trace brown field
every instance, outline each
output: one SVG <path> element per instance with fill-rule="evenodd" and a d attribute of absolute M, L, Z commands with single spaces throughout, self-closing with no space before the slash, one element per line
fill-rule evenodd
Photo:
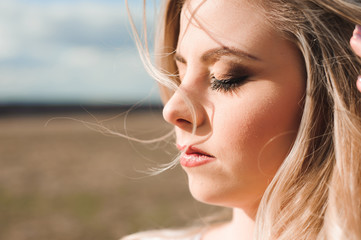
<path fill-rule="evenodd" d="M 156 176 L 149 176 L 144 171 L 159 164 L 171 161 L 176 152 L 171 139 L 153 144 L 139 144 L 117 136 L 110 136 L 90 129 L 78 121 L 60 118 L 56 118 L 46 125 L 50 118 L 61 116 L 105 125 L 111 129 L 124 134 L 124 123 L 126 123 L 127 135 L 143 139 L 152 139 L 165 134 L 172 128 L 161 119 L 161 112 L 155 111 L 132 111 L 125 120 L 123 113 L 112 119 L 116 114 L 94 114 L 95 118 L 86 112 L 76 115 L 60 114 L 0 117 L 0 239 L 9 240 L 36 240 L 49 239 L 56 240 L 103 239 L 118 239 L 123 235 L 142 230 L 170 227 L 178 227 L 207 215 L 217 209 L 205 206 L 193 200 L 188 191 L 186 177 L 180 167 L 168 171 Z"/>

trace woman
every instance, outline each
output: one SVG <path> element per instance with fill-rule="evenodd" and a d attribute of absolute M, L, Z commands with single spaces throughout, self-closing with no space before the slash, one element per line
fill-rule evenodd
<path fill-rule="evenodd" d="M 234 209 L 232 221 L 204 228 L 172 232 L 166 231 L 148 232 L 131 236 L 125 239 L 200 239 L 205 240 L 228 239 L 279 239 L 361 239 L 361 95 L 355 86 L 355 80 L 361 71 L 361 36 L 361 28 L 354 25 L 361 24 L 361 2 L 357 0 L 256 0 L 184 0 L 170 0 L 164 2 L 165 10 L 156 50 L 157 68 L 151 67 L 147 53 L 141 51 L 149 71 L 161 84 L 162 95 L 165 105 L 163 113 L 165 120 L 175 126 L 177 146 L 181 152 L 180 163 L 188 175 L 190 192 L 199 201 Z M 361 78 L 356 85 L 361 92 Z"/>

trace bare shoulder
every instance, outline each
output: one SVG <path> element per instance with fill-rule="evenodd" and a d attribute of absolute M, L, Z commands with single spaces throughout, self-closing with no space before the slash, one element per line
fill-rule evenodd
<path fill-rule="evenodd" d="M 172 230 L 157 230 L 142 232 L 130 235 L 125 237 L 119 240 L 200 240 L 204 229 L 202 228 L 191 228 L 193 229 Z"/>

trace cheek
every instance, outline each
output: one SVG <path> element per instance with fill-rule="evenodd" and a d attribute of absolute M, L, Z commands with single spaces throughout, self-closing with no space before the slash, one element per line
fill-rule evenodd
<path fill-rule="evenodd" d="M 261 168 L 266 174 L 273 174 L 282 162 L 291 147 L 297 131 L 300 119 L 300 113 L 301 109 L 298 105 L 298 98 L 289 98 L 289 96 L 274 93 L 267 96 L 263 95 L 258 97 L 247 97 L 231 101 L 234 103 L 227 107 L 223 107 L 221 112 L 215 116 L 214 129 L 215 138 L 223 145 L 220 155 L 226 154 L 232 159 L 237 157 L 242 160 L 237 163 L 257 171 Z"/>

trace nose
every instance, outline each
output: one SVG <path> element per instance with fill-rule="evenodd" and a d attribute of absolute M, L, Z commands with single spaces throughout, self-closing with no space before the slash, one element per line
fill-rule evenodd
<path fill-rule="evenodd" d="M 191 132 L 194 127 L 199 128 L 204 122 L 205 118 L 205 114 L 200 104 L 196 99 L 191 97 L 191 93 L 187 93 L 187 92 L 180 88 L 179 87 L 168 101 L 165 106 L 163 110 L 163 118 L 168 122 L 186 131 Z"/>

